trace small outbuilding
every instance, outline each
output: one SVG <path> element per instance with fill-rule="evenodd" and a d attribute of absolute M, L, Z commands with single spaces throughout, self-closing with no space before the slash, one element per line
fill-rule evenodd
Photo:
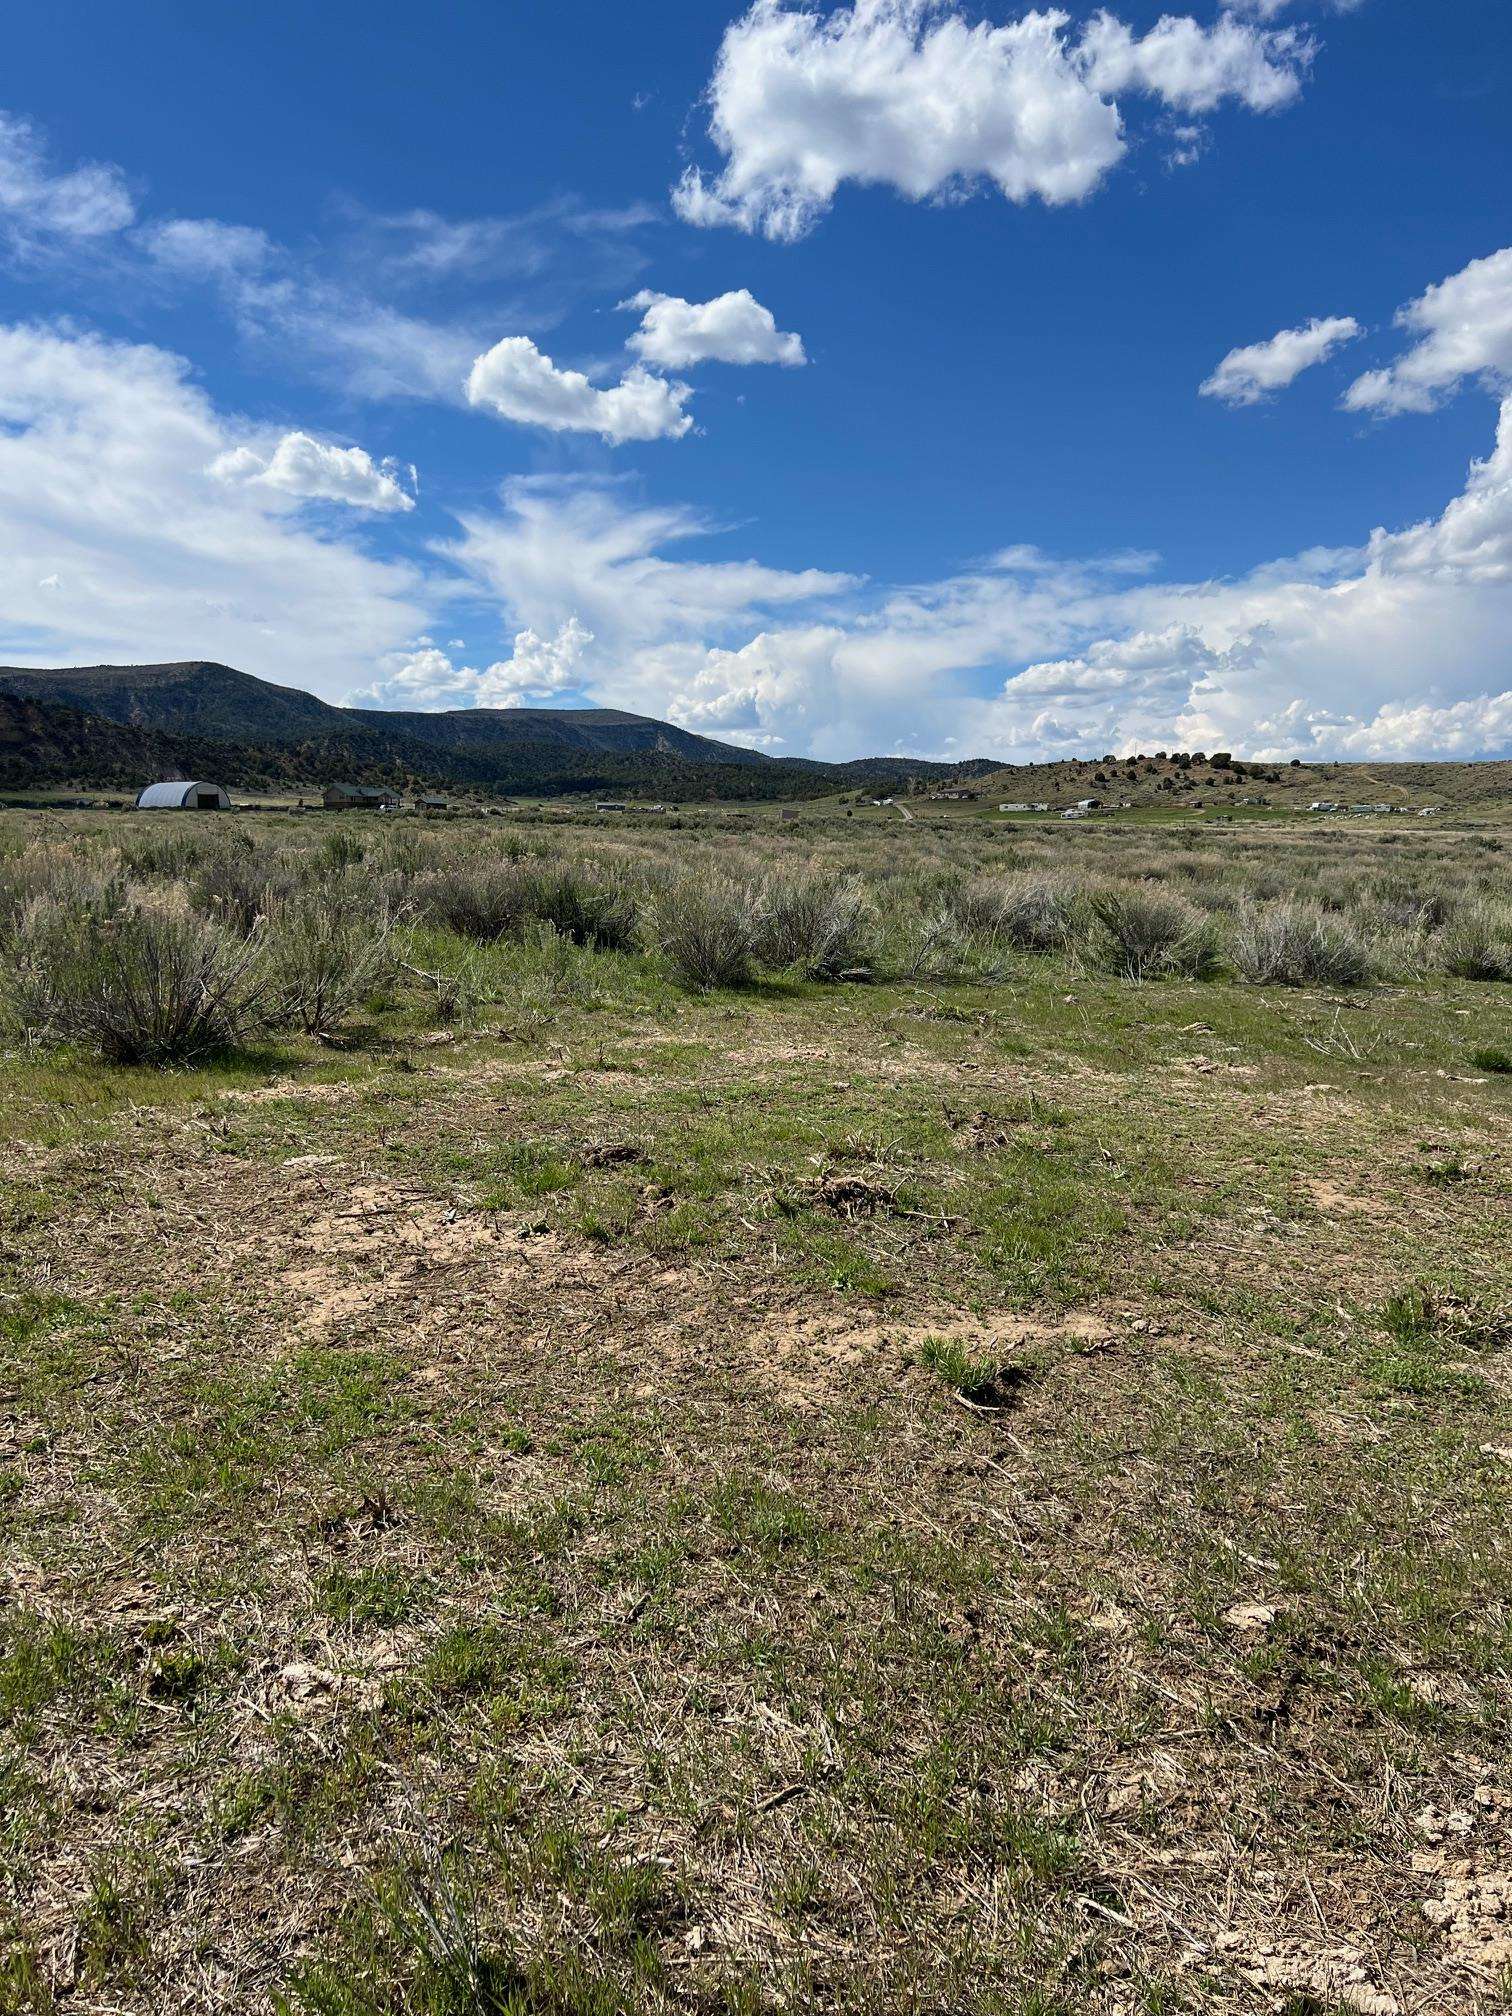
<path fill-rule="evenodd" d="M 232 810 L 232 801 L 224 788 L 215 783 L 183 780 L 173 780 L 151 784 L 143 789 L 136 802 L 137 809 L 163 809 Z"/>
<path fill-rule="evenodd" d="M 326 786 L 323 795 L 323 804 L 328 809 L 363 809 L 383 811 L 397 811 L 402 809 L 402 796 L 390 787 L 337 783 Z"/>

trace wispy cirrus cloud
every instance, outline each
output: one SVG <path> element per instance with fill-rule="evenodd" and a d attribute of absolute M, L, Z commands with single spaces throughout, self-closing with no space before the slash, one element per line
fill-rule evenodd
<path fill-rule="evenodd" d="M 715 530 L 692 513 L 635 505 L 605 485 L 512 484 L 499 512 L 470 514 L 446 555 L 521 626 L 547 638 L 574 617 L 594 633 L 574 671 L 575 691 L 770 750 L 837 758 L 892 748 L 924 755 L 992 754 L 1010 760 L 1138 746 L 1225 746 L 1254 756 L 1512 754 L 1512 701 L 1504 647 L 1512 616 L 1512 399 L 1507 400 L 1494 448 L 1438 516 L 1343 549 L 1282 557 L 1234 580 L 1163 580 L 1150 555 L 1064 560 L 1016 548 L 964 573 L 889 591 L 843 576 L 694 557 L 688 551 Z"/>
<path fill-rule="evenodd" d="M 641 236 L 663 216 L 645 203 L 606 209 L 563 195 L 518 214 L 450 217 L 425 207 L 387 214 L 344 201 L 329 204 L 320 230 L 304 245 L 283 244 L 256 226 L 214 218 L 148 218 L 126 241 L 144 268 L 137 280 L 163 289 L 206 288 L 218 299 L 250 352 L 360 398 L 437 400 L 462 405 L 470 367 L 504 322 L 522 333 L 550 328 L 574 304 L 598 292 L 619 293 L 648 263 Z"/>
<path fill-rule="evenodd" d="M 124 230 L 135 217 L 135 205 L 122 170 L 110 164 L 84 163 L 65 168 L 54 166 L 41 132 L 30 121 L 0 110 L 0 237 L 13 253 L 39 253 L 60 242 L 74 244 L 108 237 Z"/>
<path fill-rule="evenodd" d="M 145 224 L 137 237 L 152 268 L 174 286 L 200 286 L 213 290 L 248 347 L 316 377 L 331 380 L 362 397 L 440 399 L 460 403 L 466 372 L 486 337 L 482 326 L 459 326 L 377 300 L 344 274 L 334 279 L 303 255 L 296 255 L 257 228 L 210 218 L 173 218 Z"/>
<path fill-rule="evenodd" d="M 0 603 L 5 651 L 13 662 L 144 662 L 200 654 L 332 694 L 349 689 L 380 659 L 419 633 L 448 589 L 432 569 L 373 555 L 356 535 L 300 510 L 301 496 L 267 483 L 224 480 L 215 467 L 256 437 L 242 416 L 221 411 L 194 382 L 185 361 L 156 346 L 115 342 L 72 330 L 0 325 Z"/>
<path fill-rule="evenodd" d="M 1364 4 L 1364 0 L 1225 0 L 1226 10 L 1235 15 L 1252 17 L 1264 22 L 1274 21 L 1290 10 L 1326 11 L 1335 14 L 1347 14 L 1355 11 Z"/>

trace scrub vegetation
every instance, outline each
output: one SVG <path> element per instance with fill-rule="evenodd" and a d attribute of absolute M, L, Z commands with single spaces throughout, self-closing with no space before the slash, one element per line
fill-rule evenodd
<path fill-rule="evenodd" d="M 290 2016 L 611 2016 L 611 2012 L 1307 2012 L 1502 2008 L 1512 1982 L 1507 1501 L 1512 1475 L 1512 833 L 1493 817 L 1327 827 L 1294 819 L 1046 824 L 817 808 L 786 824 L 765 808 L 606 818 L 526 811 L 498 820 L 10 814 L 0 817 L 0 1157 L 0 2011 L 280 2010 Z"/>

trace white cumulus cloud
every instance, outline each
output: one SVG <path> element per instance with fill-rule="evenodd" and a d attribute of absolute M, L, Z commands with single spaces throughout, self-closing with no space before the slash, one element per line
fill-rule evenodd
<path fill-rule="evenodd" d="M 0 111 L 0 229 L 24 247 L 46 239 L 92 239 L 122 230 L 134 220 L 134 205 L 121 170 L 109 164 L 87 163 L 61 172 L 50 167 L 42 138 L 28 121 Z"/>
<path fill-rule="evenodd" d="M 628 338 L 628 345 L 645 363 L 669 369 L 682 369 L 707 361 L 744 365 L 801 366 L 807 362 L 802 338 L 796 333 L 779 331 L 772 313 L 745 288 L 726 292 L 700 304 L 644 289 L 620 305 L 643 316 L 640 327 Z"/>
<path fill-rule="evenodd" d="M 1090 89 L 1112 99 L 1132 91 L 1143 92 L 1186 114 L 1208 113 L 1230 98 L 1254 112 L 1272 112 L 1291 102 L 1300 92 L 1300 71 L 1311 56 L 1311 45 L 1291 31 L 1261 32 L 1228 14 L 1206 27 L 1189 17 L 1164 16 L 1142 36 L 1103 10 L 1089 23 L 1078 54 Z"/>
<path fill-rule="evenodd" d="M 1512 247 L 1478 260 L 1428 290 L 1397 313 L 1397 324 L 1419 339 L 1395 364 L 1360 376 L 1344 396 L 1348 409 L 1390 414 L 1432 411 L 1468 377 L 1483 377 L 1494 385 L 1512 384 Z"/>
<path fill-rule="evenodd" d="M 392 709 L 447 709 L 489 707 L 517 707 L 550 700 L 575 686 L 584 652 L 594 641 L 592 633 L 572 615 L 552 635 L 544 637 L 528 627 L 515 634 L 511 657 L 480 669 L 455 663 L 448 653 L 432 645 L 394 657 L 381 681 L 350 696 L 350 703 Z"/>
<path fill-rule="evenodd" d="M 1219 398 L 1232 405 L 1254 405 L 1270 393 L 1288 386 L 1305 370 L 1327 359 L 1333 352 L 1362 333 L 1361 326 L 1352 316 L 1316 317 L 1305 325 L 1280 331 L 1271 339 L 1231 350 L 1199 388 L 1201 395 Z"/>
<path fill-rule="evenodd" d="M 210 473 L 226 483 L 256 483 L 292 497 L 343 503 L 361 509 L 386 513 L 412 510 L 415 500 L 401 482 L 398 464 L 389 459 L 379 464 L 361 447 L 340 448 L 298 430 L 285 433 L 269 450 L 245 445 L 222 453 L 210 464 Z"/>
<path fill-rule="evenodd" d="M 789 241 L 812 229 L 846 181 L 885 185 L 914 200 L 963 196 L 987 182 L 1012 201 L 1074 202 L 1091 195 L 1127 150 L 1118 96 L 1142 92 L 1187 115 L 1205 113 L 1229 99 L 1261 112 L 1275 110 L 1295 97 L 1313 46 L 1295 29 L 1269 29 L 1225 14 L 1207 28 L 1187 17 L 1164 17 L 1143 37 L 1103 11 L 1076 41 L 1061 9 L 1034 10 L 1003 26 L 971 21 L 941 0 L 860 0 L 826 15 L 792 8 L 780 0 L 758 0 L 726 30 L 707 95 L 711 138 L 725 161 L 712 182 L 690 167 L 673 192 L 677 212 L 695 225 L 727 224 Z"/>
<path fill-rule="evenodd" d="M 466 385 L 468 400 L 511 421 L 553 430 L 596 433 L 613 444 L 684 436 L 692 426 L 692 418 L 683 410 L 691 388 L 662 378 L 638 365 L 631 368 L 617 385 L 600 389 L 582 372 L 560 368 L 525 336 L 503 338 L 474 361 Z"/>

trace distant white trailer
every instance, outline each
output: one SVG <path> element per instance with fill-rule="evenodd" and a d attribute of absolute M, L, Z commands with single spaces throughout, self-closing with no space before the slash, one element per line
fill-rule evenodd
<path fill-rule="evenodd" d="M 1007 814 L 1028 813 L 1031 809 L 1029 802 L 1011 802 L 999 804 L 998 812 Z"/>
<path fill-rule="evenodd" d="M 232 801 L 224 788 L 214 783 L 195 781 L 175 780 L 156 783 L 145 787 L 136 801 L 137 809 L 232 809 Z"/>

